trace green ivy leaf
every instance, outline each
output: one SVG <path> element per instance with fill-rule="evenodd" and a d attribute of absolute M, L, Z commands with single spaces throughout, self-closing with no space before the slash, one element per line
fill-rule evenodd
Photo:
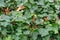
<path fill-rule="evenodd" d="M 39 33 L 42 37 L 50 34 L 48 32 L 49 30 L 42 28 L 41 28 L 37 31 L 39 31 Z"/>

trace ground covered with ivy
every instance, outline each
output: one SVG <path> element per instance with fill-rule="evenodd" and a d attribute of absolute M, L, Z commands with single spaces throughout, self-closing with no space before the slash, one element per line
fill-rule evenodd
<path fill-rule="evenodd" d="M 60 40 L 60 0 L 0 0 L 0 40 Z"/>

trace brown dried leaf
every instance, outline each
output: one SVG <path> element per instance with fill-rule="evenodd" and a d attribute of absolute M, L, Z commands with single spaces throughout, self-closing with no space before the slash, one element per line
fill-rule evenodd
<path fill-rule="evenodd" d="M 22 10 L 26 7 L 22 5 L 23 6 L 18 7 L 18 9 L 16 11 Z"/>
<path fill-rule="evenodd" d="M 8 14 L 10 12 L 9 8 L 5 8 L 7 9 L 4 9 L 4 14 Z"/>

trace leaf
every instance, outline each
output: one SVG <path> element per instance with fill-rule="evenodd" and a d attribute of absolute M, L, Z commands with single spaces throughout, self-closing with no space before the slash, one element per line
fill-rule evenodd
<path fill-rule="evenodd" d="M 43 40 L 49 40 L 50 39 L 50 35 L 43 37 Z"/>
<path fill-rule="evenodd" d="M 42 28 L 41 28 L 37 31 L 39 31 L 39 33 L 42 37 L 50 34 L 48 32 L 49 30 Z"/>
<path fill-rule="evenodd" d="M 0 0 L 0 7 L 5 7 L 5 5 L 4 0 Z"/>
<path fill-rule="evenodd" d="M 28 40 L 27 36 L 23 36 L 21 39 L 21 40 L 25 40 L 23 39 Z"/>
<path fill-rule="evenodd" d="M 58 40 L 60 40 L 60 36 L 59 35 L 57 36 Z"/>
<path fill-rule="evenodd" d="M 31 33 L 30 32 L 28 29 L 27 31 L 23 31 L 23 34 L 27 35 Z"/>
<path fill-rule="evenodd" d="M 5 7 L 5 3 L 1 2 L 0 5 L 0 7 Z"/>
<path fill-rule="evenodd" d="M 10 17 L 6 15 L 2 14 L 4 15 L 1 15 L 0 21 L 5 21 L 9 22 L 10 21 Z"/>
<path fill-rule="evenodd" d="M 49 2 L 54 2 L 54 0 L 49 0 Z"/>
<path fill-rule="evenodd" d="M 0 22 L 0 25 L 6 27 L 11 23 L 8 22 Z"/>
<path fill-rule="evenodd" d="M 26 18 L 31 18 L 33 14 L 28 11 L 30 10 L 26 10 L 24 16 Z"/>
<path fill-rule="evenodd" d="M 57 34 L 58 32 L 58 26 L 53 26 L 55 27 L 47 27 L 47 30 L 52 31 L 50 30 L 54 31 L 54 34 Z"/>
<path fill-rule="evenodd" d="M 60 10 L 59 9 L 60 6 L 59 5 L 55 5 L 56 9 Z"/>
<path fill-rule="evenodd" d="M 22 30 L 19 28 L 17 28 L 16 31 L 17 31 L 16 35 L 21 35 L 22 34 Z"/>
<path fill-rule="evenodd" d="M 7 30 L 5 29 L 1 31 L 2 34 L 6 36 L 7 34 Z"/>
<path fill-rule="evenodd" d="M 16 11 L 23 10 L 25 8 L 23 4 L 21 7 L 20 5 Z"/>
<path fill-rule="evenodd" d="M 57 22 L 60 26 L 60 20 L 59 20 Z"/>
<path fill-rule="evenodd" d="M 30 3 L 34 4 L 34 0 L 29 0 Z"/>
<path fill-rule="evenodd" d="M 31 40 L 36 40 L 38 35 L 38 31 L 37 33 L 36 31 L 32 33 L 32 37 Z"/>
<path fill-rule="evenodd" d="M 41 5 L 44 5 L 44 0 L 39 0 L 39 4 Z"/>
<path fill-rule="evenodd" d="M 36 21 L 37 26 L 39 23 L 40 25 L 40 20 L 38 18 Z M 42 22 L 41 21 L 41 23 L 42 23 Z"/>
<path fill-rule="evenodd" d="M 9 35 L 9 36 L 4 39 L 6 40 L 12 40 L 11 35 Z"/>
<path fill-rule="evenodd" d="M 13 39 L 18 40 L 21 38 L 18 36 L 17 36 Z"/>

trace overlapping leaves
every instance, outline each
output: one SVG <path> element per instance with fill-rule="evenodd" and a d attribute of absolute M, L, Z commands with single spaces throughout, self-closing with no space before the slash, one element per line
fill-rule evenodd
<path fill-rule="evenodd" d="M 0 6 L 1 10 L 0 14 L 1 12 L 5 14 L 1 14 L 0 17 L 0 33 L 1 37 L 0 35 L 0 40 L 49 40 L 52 36 L 52 40 L 55 40 L 53 39 L 58 40 L 60 39 L 59 36 L 59 32 L 60 26 L 59 28 L 60 24 L 59 22 L 60 22 L 59 20 L 56 24 L 57 13 L 59 13 L 60 7 L 60 1 L 58 0 L 5 0 L 7 1 L 3 0 L 0 0 Z M 25 9 L 19 11 L 15 11 L 15 8 L 17 8 L 22 5 L 25 6 Z M 7 7 L 9 8 L 9 12 L 6 16 L 5 13 L 3 12 L 3 8 L 4 8 Z"/>

